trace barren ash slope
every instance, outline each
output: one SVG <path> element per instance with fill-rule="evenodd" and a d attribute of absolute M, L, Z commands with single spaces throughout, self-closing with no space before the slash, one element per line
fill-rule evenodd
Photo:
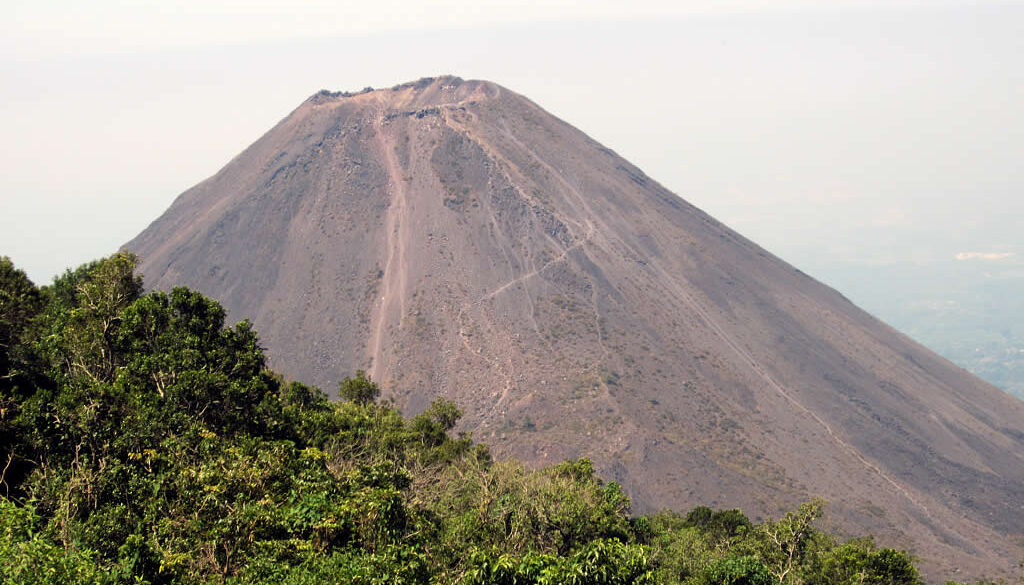
<path fill-rule="evenodd" d="M 500 453 L 543 465 L 576 456 L 592 456 L 607 477 L 623 482 L 640 511 L 667 506 L 683 509 L 700 504 L 742 508 L 753 516 L 776 514 L 815 494 L 830 500 L 829 517 L 844 531 L 875 534 L 887 545 L 907 547 L 924 559 L 933 579 L 1006 571 L 1024 554 L 1019 545 L 1024 519 L 1024 404 L 928 351 L 663 188 L 623 159 L 523 97 L 492 83 L 442 77 L 354 95 L 322 92 L 312 97 L 214 176 L 179 196 L 170 209 L 124 248 L 139 253 L 148 287 L 188 285 L 222 301 L 234 319 L 253 319 L 277 371 L 333 390 L 338 379 L 360 367 L 368 370 L 409 414 L 439 395 L 455 400 L 468 411 L 464 426 Z"/>

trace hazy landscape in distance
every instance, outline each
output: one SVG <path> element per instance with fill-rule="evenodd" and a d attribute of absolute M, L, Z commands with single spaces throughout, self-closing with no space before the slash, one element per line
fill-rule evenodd
<path fill-rule="evenodd" d="M 888 225 L 867 226 L 839 234 L 819 247 L 811 244 L 814 238 L 792 237 L 767 230 L 760 231 L 760 243 L 840 291 L 858 305 L 962 367 L 1018 397 L 1024 398 L 1024 265 L 1014 223 L 1022 221 L 1021 214 L 1010 209 L 1006 218 L 965 219 L 963 231 L 942 238 L 936 225 L 910 230 Z M 971 222 L 992 228 L 986 239 L 1000 244 L 984 247 L 971 247 L 976 243 L 962 233 L 976 229 Z"/>
<path fill-rule="evenodd" d="M 811 271 L 843 292 L 856 303 L 896 328 L 964 368 L 1020 398 L 1024 398 L 1024 294 L 1024 269 L 1019 261 L 1010 259 L 979 261 L 962 258 L 922 266 L 909 263 L 880 266 L 835 265 L 815 268 L 808 262 Z"/>

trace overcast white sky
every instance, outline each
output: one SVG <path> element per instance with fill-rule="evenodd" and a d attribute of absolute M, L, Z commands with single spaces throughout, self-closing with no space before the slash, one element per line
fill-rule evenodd
<path fill-rule="evenodd" d="M 733 0 L 658 2 L 608 0 L 523 2 L 381 0 L 356 4 L 323 0 L 150 2 L 7 0 L 0 28 L 0 248 L 41 284 L 63 269 L 112 252 L 156 218 L 180 192 L 209 176 L 315 91 L 381 87 L 441 73 L 493 80 L 525 95 L 629 159 L 672 190 L 799 266 L 943 261 L 1022 263 L 1024 245 L 1024 6 L 1015 2 Z"/>

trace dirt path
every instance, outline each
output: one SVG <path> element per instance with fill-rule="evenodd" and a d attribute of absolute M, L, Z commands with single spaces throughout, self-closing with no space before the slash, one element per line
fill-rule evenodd
<path fill-rule="evenodd" d="M 369 374 L 379 381 L 387 368 L 383 362 L 383 347 L 388 321 L 400 323 L 405 313 L 405 294 L 407 282 L 407 260 L 406 251 L 409 245 L 408 208 L 403 172 L 394 152 L 394 139 L 384 121 L 383 111 L 376 118 L 376 137 L 381 155 L 388 173 L 391 199 L 385 218 L 385 240 L 386 259 L 382 276 L 380 301 L 371 330 L 368 346 L 372 352 L 372 363 Z"/>

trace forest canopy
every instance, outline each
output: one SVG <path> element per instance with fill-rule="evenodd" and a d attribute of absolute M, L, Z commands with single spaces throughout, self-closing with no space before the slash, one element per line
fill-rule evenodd
<path fill-rule="evenodd" d="M 334 402 L 318 389 L 269 372 L 256 333 L 247 321 L 228 326 L 223 307 L 189 288 L 145 292 L 132 255 L 120 253 L 64 273 L 50 285 L 38 288 L 6 257 L 0 263 L 0 582 L 15 584 L 123 583 L 446 584 L 859 584 L 912 585 L 922 582 L 908 553 L 878 546 L 868 537 L 842 541 L 814 528 L 824 502 L 812 501 L 778 519 L 754 524 L 741 511 L 699 507 L 686 514 L 666 511 L 650 516 L 632 516 L 629 499 L 617 483 L 602 481 L 587 458 L 538 469 L 492 459 L 487 447 L 453 431 L 461 414 L 457 405 L 439 397 L 425 412 L 405 419 L 362 371 L 341 382 Z"/>

